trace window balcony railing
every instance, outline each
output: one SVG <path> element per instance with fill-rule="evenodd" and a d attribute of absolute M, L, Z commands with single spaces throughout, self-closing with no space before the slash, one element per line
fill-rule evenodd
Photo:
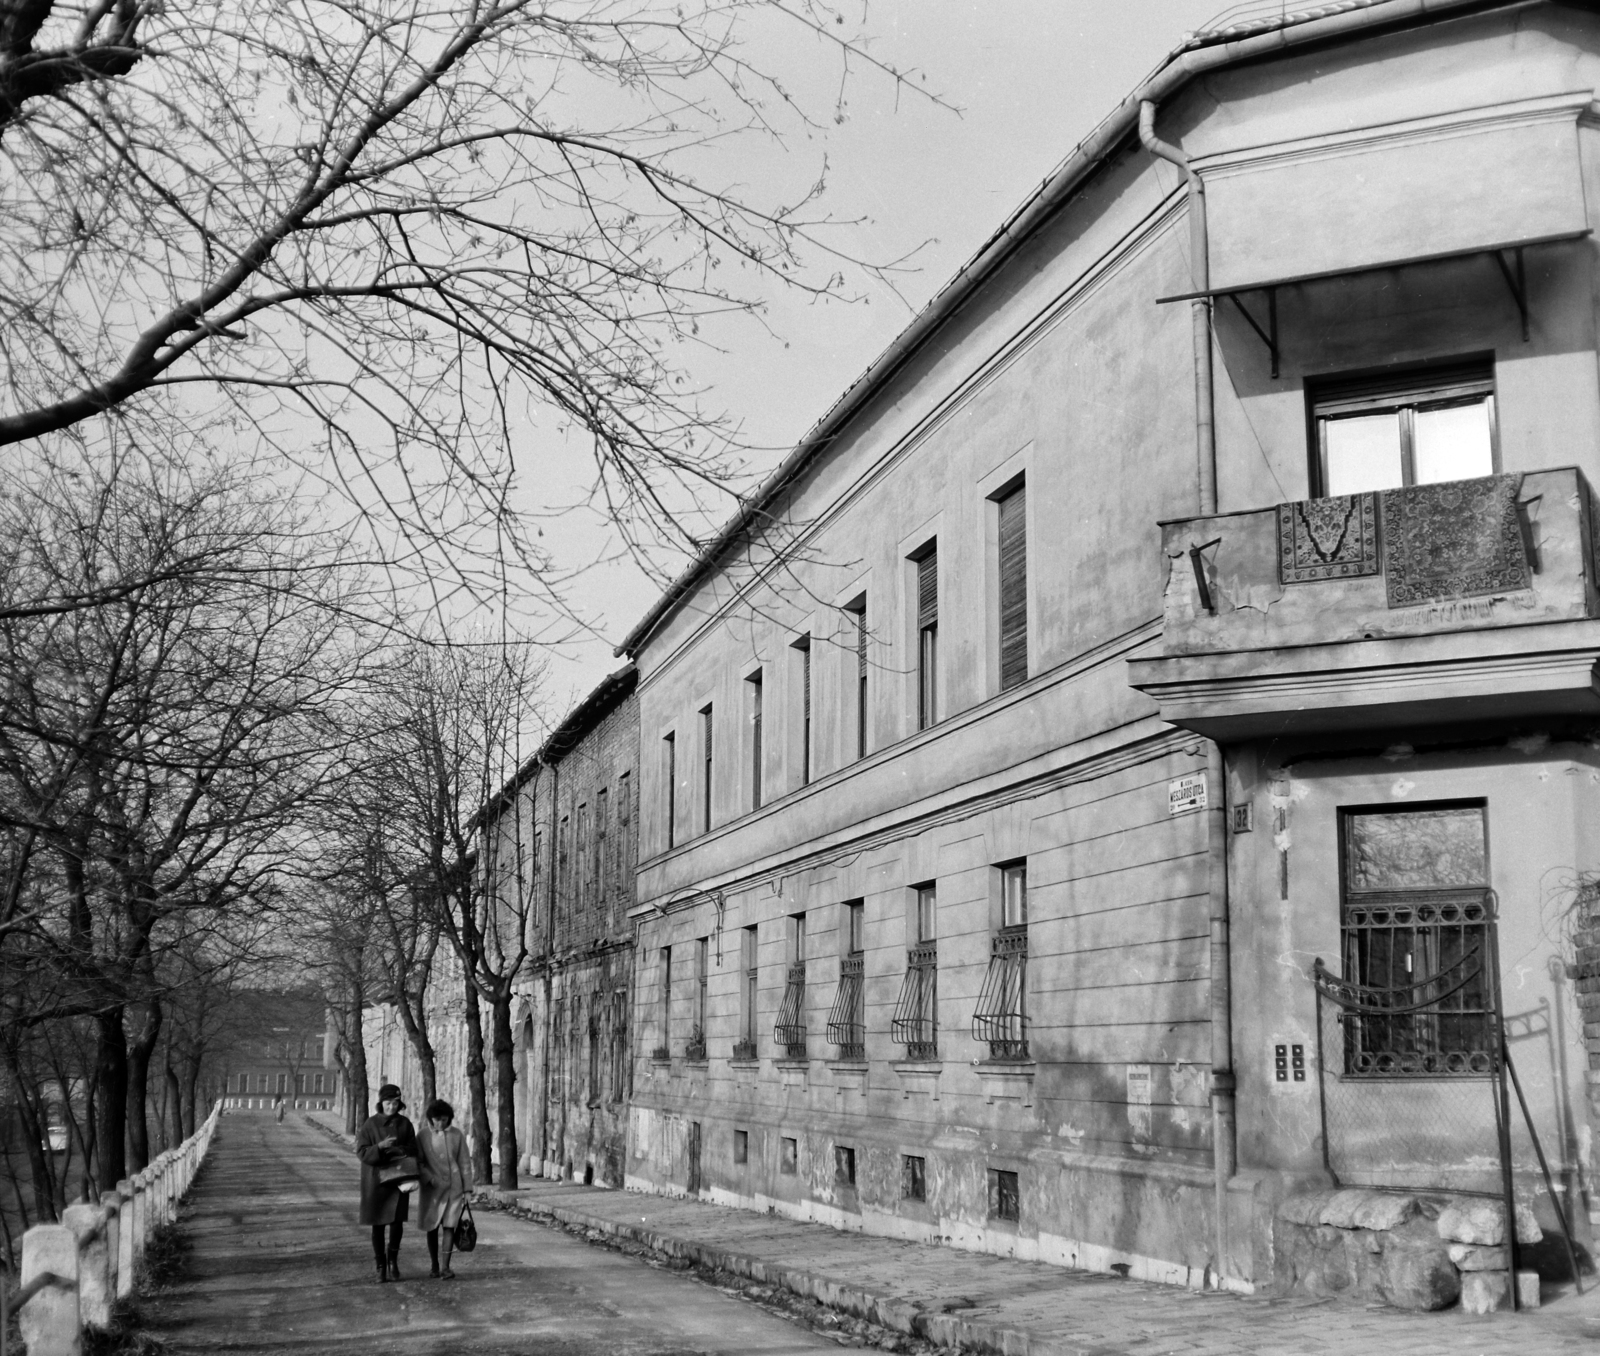
<path fill-rule="evenodd" d="M 974 1039 L 989 1043 L 991 1058 L 997 1060 L 1025 1060 L 1029 1057 L 1025 1012 L 1026 989 L 1027 933 L 1026 923 L 1003 928 L 993 936 L 991 960 L 974 1014 L 972 1032 Z"/>
<path fill-rule="evenodd" d="M 908 949 L 907 968 L 891 1022 L 891 1039 L 906 1047 L 908 1060 L 924 1061 L 937 1059 L 937 943 L 924 941 Z"/>
<path fill-rule="evenodd" d="M 864 974 L 863 956 L 858 954 L 842 958 L 839 983 L 834 1002 L 829 1014 L 827 1029 L 828 1038 L 838 1049 L 840 1058 L 846 1060 L 860 1060 L 865 1058 L 865 1035 L 863 982 Z"/>
<path fill-rule="evenodd" d="M 805 1059 L 807 1054 L 807 1030 L 804 1022 L 805 962 L 798 961 L 790 964 L 787 971 L 785 991 L 774 1030 L 774 1040 L 785 1049 L 787 1057 L 793 1059 Z"/>

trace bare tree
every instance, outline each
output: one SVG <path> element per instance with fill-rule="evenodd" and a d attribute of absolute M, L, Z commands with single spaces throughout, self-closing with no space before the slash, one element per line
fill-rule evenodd
<path fill-rule="evenodd" d="M 410 647 L 383 679 L 368 714 L 369 792 L 395 839 L 394 854 L 404 864 L 405 910 L 386 909 L 396 926 L 388 935 L 390 964 L 410 969 L 409 982 L 389 984 L 409 1033 L 426 1009 L 426 985 L 461 984 L 473 1153 L 480 1180 L 488 1181 L 492 1152 L 497 1147 L 502 1181 L 515 1181 L 517 1146 L 513 1096 L 515 1080 L 511 1018 L 515 984 L 528 958 L 529 917 L 516 920 L 484 883 L 476 836 L 478 811 L 520 763 L 526 725 L 536 714 L 541 667 L 528 645 L 480 640 L 449 645 Z M 450 965 L 436 965 L 430 950 L 426 975 L 415 963 L 418 941 L 448 938 Z M 497 1112 L 491 1126 L 486 1059 L 493 1042 Z M 484 1009 L 488 1009 L 490 1034 L 484 1032 Z"/>
<path fill-rule="evenodd" d="M 171 541 L 203 540 L 235 560 L 230 573 L 168 578 L 101 606 L 0 620 L 0 1026 L 35 1026 L 86 1019 L 97 1028 L 95 1139 L 101 1188 L 114 1182 L 146 1160 L 149 1065 L 163 1022 L 169 952 L 205 933 L 219 952 L 235 941 L 226 921 L 243 906 L 273 907 L 273 878 L 295 854 L 297 810 L 315 786 L 333 731 L 319 716 L 360 652 L 339 607 L 337 571 L 301 569 L 309 556 L 291 511 L 238 470 L 200 469 L 148 460 L 117 475 L 112 511 L 100 514 L 94 484 L 80 495 L 59 467 L 0 502 L 0 535 L 20 544 L 0 592 L 81 591 L 102 576 L 156 574 Z M 101 468 L 89 459 L 74 474 L 91 482 Z"/>
<path fill-rule="evenodd" d="M 136 0 L 0 0 L 0 391 L 0 446 L 42 441 L 113 414 L 131 428 L 172 431 L 202 411 L 237 415 L 236 438 L 262 438 L 313 467 L 378 523 L 390 561 L 469 575 L 474 561 L 497 578 L 508 558 L 542 564 L 509 502 L 517 441 L 573 439 L 592 450 L 595 500 L 627 532 L 694 546 L 697 521 L 679 511 L 729 485 L 726 429 L 706 416 L 682 373 L 683 350 L 705 317 L 758 309 L 767 281 L 822 296 L 843 294 L 852 262 L 830 249 L 815 186 L 787 201 L 759 202 L 710 151 L 742 131 L 773 139 L 819 128 L 779 79 L 755 66 L 739 43 L 748 25 L 784 24 L 848 70 L 866 65 L 902 84 L 905 77 L 872 55 L 825 0 L 299 0 L 231 0 L 173 7 Z"/>

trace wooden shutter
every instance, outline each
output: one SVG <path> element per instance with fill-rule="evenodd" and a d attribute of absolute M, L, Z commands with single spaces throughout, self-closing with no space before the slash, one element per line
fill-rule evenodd
<path fill-rule="evenodd" d="M 1028 678 L 1025 486 L 1020 486 L 998 502 L 999 518 L 998 538 L 999 556 L 1000 685 L 1002 692 L 1023 682 Z"/>
<path fill-rule="evenodd" d="M 937 551 L 931 548 L 918 562 L 918 628 L 926 628 L 937 624 Z"/>

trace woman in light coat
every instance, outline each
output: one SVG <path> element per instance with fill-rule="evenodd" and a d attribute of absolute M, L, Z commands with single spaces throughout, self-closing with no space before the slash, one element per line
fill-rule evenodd
<path fill-rule="evenodd" d="M 451 1264 L 455 1229 L 459 1222 L 472 1182 L 471 1160 L 464 1134 L 453 1126 L 454 1113 L 450 1103 L 437 1098 L 426 1109 L 428 1125 L 418 1136 L 421 1183 L 419 1210 L 432 1264 L 431 1276 L 454 1280 Z M 441 1229 L 443 1234 L 442 1267 L 440 1253 Z"/>

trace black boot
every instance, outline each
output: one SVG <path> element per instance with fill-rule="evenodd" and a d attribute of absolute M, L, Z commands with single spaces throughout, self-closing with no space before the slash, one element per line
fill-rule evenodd
<path fill-rule="evenodd" d="M 388 1271 L 385 1259 L 381 1257 L 376 1261 L 377 1273 L 377 1283 L 386 1283 L 389 1279 Z"/>
<path fill-rule="evenodd" d="M 439 1229 L 428 1230 L 425 1235 L 430 1257 L 430 1278 L 440 1278 L 439 1251 Z"/>
<path fill-rule="evenodd" d="M 391 1251 L 387 1257 L 387 1267 L 390 1280 L 399 1282 L 402 1278 L 398 1264 L 398 1251 Z"/>

